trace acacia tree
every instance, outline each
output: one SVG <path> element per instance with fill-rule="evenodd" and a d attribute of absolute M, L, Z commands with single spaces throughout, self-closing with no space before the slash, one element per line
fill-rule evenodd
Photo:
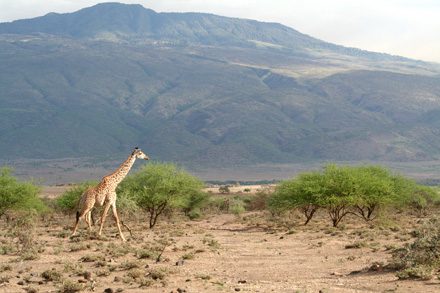
<path fill-rule="evenodd" d="M 333 226 L 337 227 L 344 217 L 350 214 L 354 214 L 359 216 L 368 221 L 374 219 L 379 208 L 391 202 L 395 199 L 395 194 L 394 185 L 391 174 L 384 168 L 376 166 L 363 166 L 359 167 L 339 166 L 333 164 L 329 164 L 320 172 L 312 172 L 300 174 L 296 179 L 283 182 L 278 186 L 274 195 L 270 201 L 270 206 L 274 209 L 282 210 L 293 208 L 299 208 L 306 217 L 306 224 L 310 221 L 316 211 L 320 208 L 326 209 L 330 217 Z"/>
<path fill-rule="evenodd" d="M 345 216 L 351 213 L 351 209 L 356 200 L 356 184 L 355 177 L 350 167 L 344 166 L 337 166 L 333 164 L 325 166 L 322 176 L 322 185 L 324 192 L 318 201 L 319 205 L 326 208 L 332 221 L 333 227 L 337 227 L 338 225 Z"/>
<path fill-rule="evenodd" d="M 286 210 L 294 208 L 300 209 L 306 217 L 305 225 L 309 222 L 319 207 L 326 209 L 334 227 L 337 227 L 344 217 L 350 214 L 356 215 L 367 221 L 371 221 L 377 217 L 378 210 L 388 205 L 399 205 L 410 206 L 421 214 L 427 207 L 440 203 L 440 195 L 431 188 L 418 185 L 414 181 L 399 175 L 394 175 L 381 166 L 361 166 L 355 167 L 330 164 L 324 167 L 323 172 L 312 172 L 300 174 L 296 179 L 285 181 L 280 184 L 269 201 L 269 207 L 274 210 Z"/>
<path fill-rule="evenodd" d="M 323 187 L 321 183 L 322 175 L 318 172 L 301 173 L 298 178 L 284 181 L 278 185 L 273 196 L 269 200 L 269 208 L 273 210 L 282 211 L 298 208 L 302 212 L 306 219 L 303 225 L 307 225 L 313 217 L 316 212 L 319 208 L 318 199 L 323 195 Z"/>
<path fill-rule="evenodd" d="M 146 211 L 149 215 L 149 227 L 152 228 L 156 225 L 158 217 L 169 207 L 184 207 L 189 202 L 188 198 L 193 194 L 200 193 L 203 185 L 200 180 L 172 164 L 150 163 L 135 174 L 126 178 L 121 184 L 118 190 L 121 196 L 126 196 L 132 198 L 140 208 Z"/>
<path fill-rule="evenodd" d="M 370 221 L 375 219 L 377 215 L 377 210 L 397 200 L 396 195 L 396 190 L 392 174 L 386 169 L 380 166 L 362 166 L 358 167 L 352 168 L 356 185 L 356 199 L 354 206 L 353 213 L 366 221 Z"/>
<path fill-rule="evenodd" d="M 340 222 L 346 215 L 350 213 L 354 202 L 355 192 L 355 182 L 354 177 L 349 167 L 339 167 L 335 165 L 327 165 L 322 172 L 314 172 L 302 173 L 295 179 L 289 180 L 282 183 L 278 186 L 274 195 L 269 201 L 269 205 L 272 209 L 281 210 L 285 210 L 295 208 L 299 208 L 306 218 L 305 225 L 309 222 L 319 208 L 323 208 L 327 210 L 332 221 L 333 226 L 337 227 Z"/>

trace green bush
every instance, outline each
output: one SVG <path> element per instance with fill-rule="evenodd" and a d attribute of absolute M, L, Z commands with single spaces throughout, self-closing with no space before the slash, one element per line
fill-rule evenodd
<path fill-rule="evenodd" d="M 230 201 L 228 197 L 222 196 L 213 195 L 208 198 L 208 202 L 206 206 L 206 208 L 210 210 L 210 212 L 219 213 L 225 213 L 229 212 Z"/>
<path fill-rule="evenodd" d="M 231 199 L 229 205 L 229 212 L 230 212 L 238 216 L 244 212 L 245 212 L 245 202 L 239 197 L 235 197 Z"/>
<path fill-rule="evenodd" d="M 434 273 L 438 274 L 440 270 L 440 219 L 431 219 L 430 221 L 423 225 L 421 229 L 415 231 L 416 238 L 413 243 L 405 244 L 404 247 L 394 250 L 390 261 L 388 267 L 397 270 L 397 276 L 402 279 L 410 278 L 431 279 Z"/>
<path fill-rule="evenodd" d="M 38 196 L 40 188 L 30 182 L 20 182 L 14 177 L 12 175 L 11 169 L 5 167 L 0 169 L 0 216 L 4 215 L 8 211 L 35 211 L 39 214 L 48 210 L 47 206 L 43 202 Z"/>
<path fill-rule="evenodd" d="M 228 185 L 224 185 L 224 186 L 219 187 L 219 193 L 223 194 L 227 194 L 230 193 L 230 190 Z"/>
<path fill-rule="evenodd" d="M 440 196 L 438 192 L 434 188 L 426 186 L 416 186 L 414 189 L 413 194 L 410 200 L 409 205 L 413 209 L 421 215 L 426 215 L 429 208 L 440 205 Z"/>
<path fill-rule="evenodd" d="M 209 199 L 209 195 L 205 193 L 201 192 L 195 192 L 188 195 L 185 199 L 184 206 L 183 210 L 186 216 L 187 216 L 191 219 L 195 219 L 201 217 L 202 215 L 202 210 L 208 203 Z"/>
<path fill-rule="evenodd" d="M 420 215 L 426 215 L 429 208 L 437 206 L 440 204 L 440 197 L 439 192 L 436 188 L 417 184 L 414 180 L 409 179 L 398 175 L 393 177 L 394 184 L 395 188 L 396 196 L 395 204 L 401 207 L 408 207 Z"/>
<path fill-rule="evenodd" d="M 67 190 L 60 196 L 56 199 L 56 207 L 61 211 L 65 213 L 75 213 L 78 207 L 78 203 L 81 197 L 85 190 L 97 184 L 95 183 L 97 182 L 84 182 L 70 188 Z"/>
<path fill-rule="evenodd" d="M 117 204 L 118 213 L 120 213 L 123 217 L 127 217 L 134 218 L 138 217 L 141 210 L 141 209 L 133 198 L 129 197 L 124 194 L 119 194 L 121 195 L 117 197 L 116 206 Z"/>
<path fill-rule="evenodd" d="M 127 178 L 119 185 L 118 192 L 121 196 L 133 199 L 140 208 L 146 211 L 149 215 L 149 225 L 151 229 L 156 225 L 158 217 L 168 208 L 188 208 L 189 198 L 201 192 L 203 185 L 200 180 L 172 164 L 151 163 L 142 168 L 139 172 Z"/>

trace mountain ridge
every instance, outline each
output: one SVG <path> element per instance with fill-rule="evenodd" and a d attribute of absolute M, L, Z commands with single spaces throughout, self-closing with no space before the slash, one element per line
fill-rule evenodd
<path fill-rule="evenodd" d="M 187 26 L 193 26 L 206 27 L 206 23 L 197 23 L 208 17 L 211 21 L 216 20 L 216 26 L 226 20 L 232 22 L 232 26 L 222 28 L 222 33 L 230 33 L 227 39 L 231 39 L 231 27 L 237 22 L 248 24 L 248 35 L 243 36 L 238 33 L 237 37 L 242 41 L 253 41 L 252 35 L 256 35 L 255 41 L 271 43 L 288 47 L 297 46 L 287 39 L 294 38 L 296 42 L 300 41 L 306 43 L 307 46 L 316 46 L 332 50 L 342 50 L 346 54 L 363 54 L 378 58 L 389 58 L 401 60 L 410 60 L 418 62 L 433 63 L 400 56 L 377 52 L 373 52 L 351 47 L 346 47 L 323 41 L 302 33 L 290 27 L 274 22 L 265 22 L 248 19 L 226 17 L 208 13 L 181 12 L 156 12 L 139 4 L 123 4 L 115 2 L 102 3 L 70 13 L 49 13 L 43 16 L 34 18 L 14 21 L 6 23 L 0 23 L 0 33 L 34 33 L 39 32 L 74 37 L 96 37 L 96 33 L 115 32 L 137 34 L 143 37 L 152 37 L 165 36 L 169 38 L 178 37 L 182 30 L 169 32 L 169 27 L 175 25 L 173 22 L 183 22 Z M 183 36 L 192 41 L 207 42 L 206 38 L 214 32 L 192 29 L 194 30 Z M 97 19 L 96 14 L 100 14 L 102 22 L 105 15 L 104 23 L 94 27 L 93 19 Z M 267 38 L 268 33 L 263 31 L 269 27 L 274 28 L 272 33 L 276 32 L 276 37 L 272 36 L 271 40 Z M 190 38 L 191 34 L 195 36 L 198 32 L 205 40 Z M 82 18 L 87 20 L 84 23 L 77 20 Z M 265 38 L 259 39 L 258 35 L 265 35 Z M 88 25 L 83 29 L 81 25 Z M 261 34 L 259 29 L 264 29 Z M 134 18 L 131 22 L 128 18 Z M 120 30 L 116 29 L 119 24 Z M 286 39 L 285 33 L 289 34 Z"/>
<path fill-rule="evenodd" d="M 324 160 L 380 160 L 403 161 L 433 160 L 440 157 L 439 120 L 435 115 L 440 112 L 440 65 L 337 46 L 315 39 L 284 26 L 198 13 L 155 13 L 138 5 L 112 4 L 98 5 L 68 14 L 51 14 L 38 18 L 41 27 L 25 20 L 0 25 L 0 159 L 35 158 L 90 157 L 124 154 L 135 145 L 143 146 L 153 158 L 202 165 L 237 165 Z M 133 32 L 149 21 L 155 25 L 148 27 L 153 35 L 104 34 L 100 27 L 113 19 L 112 33 L 118 26 Z M 127 11 L 144 16 L 131 18 L 118 17 L 115 22 L 115 15 L 127 15 Z M 45 25 L 57 33 L 41 29 Z M 69 24 L 64 26 L 52 19 Z M 71 31 L 74 35 L 60 34 Z"/>

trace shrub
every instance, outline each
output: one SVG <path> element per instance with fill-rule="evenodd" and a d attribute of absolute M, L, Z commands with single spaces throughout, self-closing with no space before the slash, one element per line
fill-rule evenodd
<path fill-rule="evenodd" d="M 205 193 L 201 192 L 195 192 L 190 194 L 190 195 L 186 197 L 183 210 L 186 216 L 190 218 L 190 219 L 194 219 L 199 218 L 202 214 L 201 210 L 204 207 L 208 204 L 209 199 L 209 195 Z"/>
<path fill-rule="evenodd" d="M 245 202 L 239 197 L 234 197 L 230 202 L 229 208 L 229 212 L 230 212 L 238 216 L 244 212 L 245 212 Z"/>
<path fill-rule="evenodd" d="M 222 196 L 218 196 L 214 195 L 215 196 L 210 196 L 208 200 L 207 207 L 209 210 L 215 213 L 225 213 L 229 212 L 230 200 L 231 199 Z"/>
<path fill-rule="evenodd" d="M 268 201 L 271 196 L 271 194 L 267 192 L 263 191 L 260 191 L 254 196 L 249 197 L 248 210 L 254 211 L 252 210 L 265 210 L 267 207 Z"/>
<path fill-rule="evenodd" d="M 60 281 L 62 277 L 62 273 L 58 272 L 55 268 L 50 269 L 52 270 L 47 270 L 42 273 L 41 276 L 41 277 L 47 281 L 51 281 L 55 282 Z"/>
<path fill-rule="evenodd" d="M 157 258 L 158 254 L 159 253 L 155 251 L 150 249 L 140 248 L 142 249 L 138 249 L 135 254 L 137 258 L 142 259 L 153 259 Z"/>
<path fill-rule="evenodd" d="M 399 175 L 395 175 L 393 179 L 396 196 L 394 204 L 395 204 L 399 207 L 408 207 L 419 215 L 426 215 L 429 208 L 440 205 L 440 196 L 438 190 L 432 187 L 425 186 L 417 184 L 414 180 L 408 179 Z"/>
<path fill-rule="evenodd" d="M 64 280 L 61 287 L 60 292 L 65 293 L 73 293 L 82 291 L 84 288 L 83 284 L 81 284 L 72 280 Z"/>
<path fill-rule="evenodd" d="M 60 196 L 56 199 L 56 205 L 59 210 L 65 213 L 75 213 L 78 207 L 78 203 L 84 191 L 93 186 L 96 185 L 96 182 L 84 182 L 70 188 L 67 190 Z"/>
<path fill-rule="evenodd" d="M 437 191 L 430 187 L 424 186 L 415 186 L 412 196 L 409 202 L 409 206 L 413 209 L 420 215 L 426 215 L 429 208 L 440 204 L 440 197 Z"/>
<path fill-rule="evenodd" d="M 228 185 L 224 185 L 224 186 L 219 187 L 219 193 L 223 194 L 227 194 L 230 193 L 230 190 Z"/>
<path fill-rule="evenodd" d="M 116 203 L 117 204 L 118 212 L 119 213 L 125 218 L 127 217 L 132 218 L 136 218 L 138 217 L 141 210 L 141 208 L 139 207 L 134 199 L 123 194 L 120 195 L 122 196 L 118 196 Z"/>
<path fill-rule="evenodd" d="M 168 208 L 185 208 L 188 203 L 190 197 L 197 193 L 200 193 L 203 185 L 200 180 L 172 164 L 148 164 L 137 173 L 128 177 L 123 181 L 118 189 L 119 193 L 134 200 L 140 208 L 146 211 L 149 215 L 149 227 L 152 228 L 156 225 L 158 217 Z"/>
<path fill-rule="evenodd" d="M 43 202 L 38 196 L 40 188 L 29 182 L 21 182 L 11 175 L 11 169 L 5 167 L 0 169 L 0 216 L 4 215 L 8 211 L 12 211 L 16 210 L 25 211 L 33 210 L 39 213 L 47 211 L 47 208 Z"/>
<path fill-rule="evenodd" d="M 164 280 L 166 277 L 167 273 L 166 269 L 162 268 L 158 268 L 160 269 L 152 269 L 148 274 L 149 277 L 154 280 Z"/>
<path fill-rule="evenodd" d="M 397 249 L 393 251 L 391 260 L 388 266 L 393 269 L 397 270 L 397 276 L 400 278 L 416 278 L 427 279 L 431 278 L 434 272 L 439 272 L 440 266 L 440 219 L 432 219 L 420 229 L 415 232 L 416 238 L 414 242 L 409 244 L 405 244 L 404 247 Z"/>
<path fill-rule="evenodd" d="M 27 254 L 36 254 L 37 245 L 36 244 L 36 235 L 37 213 L 34 211 L 22 211 L 19 212 L 10 226 L 11 235 L 18 239 L 19 250 L 22 255 Z"/>
<path fill-rule="evenodd" d="M 396 276 L 400 279 L 414 279 L 429 280 L 433 278 L 433 268 L 429 266 L 416 266 L 418 267 L 404 269 L 396 273 Z"/>

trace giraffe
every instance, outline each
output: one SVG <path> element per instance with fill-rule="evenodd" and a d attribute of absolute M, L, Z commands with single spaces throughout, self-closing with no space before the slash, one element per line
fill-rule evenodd
<path fill-rule="evenodd" d="M 78 209 L 76 213 L 76 222 L 71 236 L 75 235 L 79 225 L 80 220 L 84 218 L 90 230 L 91 230 L 91 211 L 95 205 L 102 206 L 105 204 L 104 210 L 101 217 L 99 233 L 97 234 L 101 235 L 103 227 L 109 208 L 112 207 L 112 211 L 116 222 L 121 240 L 125 242 L 126 240 L 123 235 L 121 230 L 120 223 L 116 208 L 116 188 L 121 181 L 125 178 L 137 158 L 147 160 L 150 158 L 145 154 L 137 147 L 136 147 L 127 159 L 112 173 L 102 178 L 99 184 L 86 190 L 82 195 L 78 205 Z"/>

